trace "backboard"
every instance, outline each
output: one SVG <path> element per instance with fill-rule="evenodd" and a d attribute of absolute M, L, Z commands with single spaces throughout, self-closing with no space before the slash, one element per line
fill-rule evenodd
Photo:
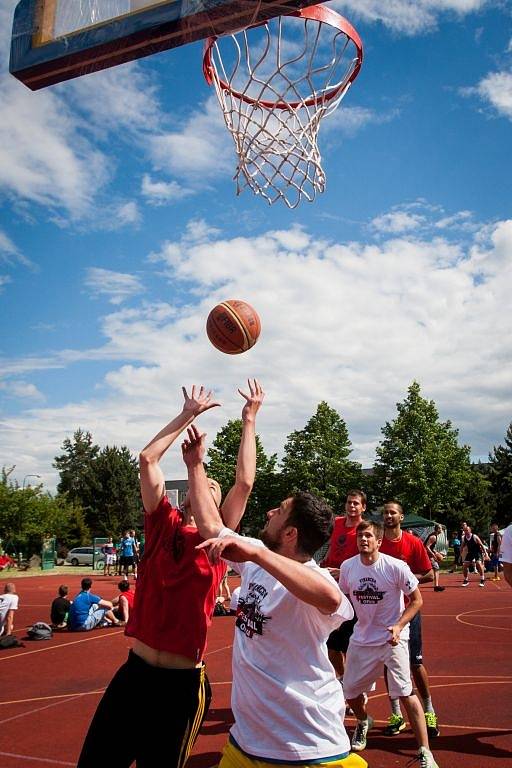
<path fill-rule="evenodd" d="M 11 46 L 10 72 L 33 91 L 60 82 L 211 36 L 217 36 L 285 14 L 306 6 L 317 4 L 321 0 L 20 0 L 15 10 Z"/>

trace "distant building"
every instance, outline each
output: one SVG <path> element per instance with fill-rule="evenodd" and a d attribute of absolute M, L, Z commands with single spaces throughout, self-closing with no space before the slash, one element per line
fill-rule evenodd
<path fill-rule="evenodd" d="M 188 488 L 188 480 L 165 480 L 165 491 L 170 502 L 173 506 L 178 507 L 182 505 Z"/>

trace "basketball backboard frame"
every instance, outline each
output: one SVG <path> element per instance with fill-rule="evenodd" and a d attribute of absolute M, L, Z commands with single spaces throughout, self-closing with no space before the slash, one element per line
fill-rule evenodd
<path fill-rule="evenodd" d="M 269 18 L 290 13 L 300 8 L 317 4 L 322 0 L 160 0 L 147 0 L 147 5 L 98 23 L 91 24 L 59 36 L 54 35 L 55 21 L 59 0 L 20 0 L 15 10 L 11 46 L 10 73 L 32 90 L 36 90 L 96 71 L 130 61 L 211 36 L 219 36 L 240 28 L 263 22 Z M 103 0 L 88 0 L 90 7 L 94 9 L 94 3 Z M 135 5 L 140 6 L 145 0 L 136 0 Z"/>

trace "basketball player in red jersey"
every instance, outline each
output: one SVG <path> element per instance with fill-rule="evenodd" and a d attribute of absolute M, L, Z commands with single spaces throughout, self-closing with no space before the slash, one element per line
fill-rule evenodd
<path fill-rule="evenodd" d="M 238 390 L 245 400 L 242 415 L 243 426 L 234 485 L 219 510 L 221 495 L 219 484 L 210 479 L 209 486 L 216 505 L 197 505 L 194 498 L 187 496 L 183 511 L 171 507 L 166 495 L 164 477 L 160 464 L 162 457 L 184 429 L 189 428 L 189 439 L 183 442 L 182 451 L 189 473 L 197 471 L 197 462 L 191 462 L 191 443 L 201 437 L 192 423 L 197 415 L 219 405 L 202 386 L 198 391 L 193 386 L 190 396 L 183 387 L 184 402 L 182 411 L 152 439 L 140 454 L 140 484 L 145 513 L 145 553 L 140 565 L 135 601 L 125 633 L 135 639 L 127 661 L 118 671 L 105 691 L 87 734 L 77 768 L 96 768 L 104 758 L 104 746 L 114 732 L 123 734 L 110 760 L 112 768 L 129 768 L 135 760 L 138 768 L 152 768 L 163 763 L 174 768 L 182 768 L 187 759 L 209 705 L 211 694 L 203 660 L 207 630 L 211 622 L 218 586 L 225 572 L 225 564 L 211 564 L 205 551 L 195 548 L 204 540 L 218 535 L 226 527 L 236 529 L 243 514 L 254 482 L 256 467 L 255 419 L 264 397 L 260 384 L 255 380 L 249 383 L 249 395 Z M 137 740 L 126 730 L 126 702 L 133 707 L 137 733 Z"/>
<path fill-rule="evenodd" d="M 383 511 L 384 535 L 379 551 L 401 560 L 407 564 L 420 583 L 432 582 L 434 577 L 431 563 L 423 542 L 417 537 L 401 528 L 404 515 L 401 505 L 395 501 L 385 503 Z M 428 675 L 423 663 L 422 648 L 421 614 L 419 610 L 410 622 L 409 647 L 410 664 L 415 685 L 423 704 L 428 735 L 431 738 L 439 735 L 436 715 L 432 705 Z M 400 699 L 391 699 L 392 713 L 384 732 L 388 736 L 396 735 L 405 729 L 406 725 L 400 709 Z"/>
<path fill-rule="evenodd" d="M 366 495 L 362 490 L 354 489 L 348 492 L 345 504 L 345 515 L 336 517 L 327 554 L 320 566 L 328 568 L 337 583 L 339 578 L 340 565 L 346 560 L 358 554 L 356 531 L 358 524 L 362 521 L 367 502 Z M 330 634 L 327 643 L 329 658 L 339 679 L 343 679 L 345 661 L 345 657 L 356 620 L 356 618 L 343 623 L 340 628 Z"/>

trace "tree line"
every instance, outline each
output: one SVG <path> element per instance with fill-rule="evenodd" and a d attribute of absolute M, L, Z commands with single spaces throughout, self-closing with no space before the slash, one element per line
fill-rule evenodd
<path fill-rule="evenodd" d="M 375 509 L 389 499 L 399 500 L 406 512 L 421 515 L 455 530 L 464 518 L 484 534 L 493 520 L 502 525 L 509 523 L 512 506 L 512 422 L 508 427 L 503 444 L 493 448 L 487 464 L 471 464 L 469 446 L 460 444 L 458 431 L 450 421 L 441 421 L 434 401 L 423 398 L 419 384 L 413 381 L 404 400 L 398 403 L 395 418 L 384 425 L 373 469 L 365 469 L 351 458 L 352 446 L 347 426 L 341 415 L 326 402 L 321 401 L 304 427 L 288 435 L 281 460 L 265 453 L 260 438 L 256 436 L 257 464 L 255 484 L 243 522 L 243 533 L 255 534 L 263 526 L 266 511 L 298 489 L 308 490 L 326 499 L 337 512 L 342 511 L 347 490 L 361 487 L 367 493 L 369 510 Z M 9 479 L 10 471 L 4 468 L 0 484 L 0 533 L 4 547 L 27 548 L 49 532 L 69 548 L 84 543 L 94 536 L 117 535 L 126 528 L 141 528 L 143 515 L 139 490 L 138 463 L 127 447 L 100 447 L 94 443 L 91 433 L 80 429 L 62 443 L 61 454 L 55 457 L 53 466 L 58 470 L 60 479 L 55 497 L 39 486 L 23 489 Z M 218 433 L 207 453 L 206 470 L 226 491 L 233 484 L 242 422 L 238 419 L 229 421 Z"/>

